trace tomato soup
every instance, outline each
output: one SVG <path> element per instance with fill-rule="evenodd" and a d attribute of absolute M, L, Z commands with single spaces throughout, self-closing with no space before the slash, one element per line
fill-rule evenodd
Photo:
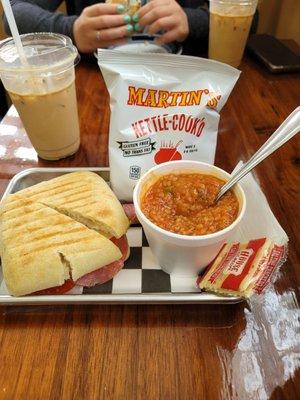
<path fill-rule="evenodd" d="M 142 211 L 148 219 L 161 228 L 178 234 L 187 235 L 204 235 L 213 233 L 222 230 L 231 224 L 237 217 L 239 209 L 239 204 L 236 196 L 232 190 L 228 191 L 218 202 L 214 204 L 214 200 L 221 186 L 226 182 L 212 175 L 196 173 L 170 173 L 162 176 L 143 193 L 140 206 Z"/>

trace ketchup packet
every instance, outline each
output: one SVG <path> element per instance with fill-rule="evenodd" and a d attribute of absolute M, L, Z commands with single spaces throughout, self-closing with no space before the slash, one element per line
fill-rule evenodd
<path fill-rule="evenodd" d="M 286 259 L 286 245 L 277 245 L 269 239 L 265 238 L 251 240 L 246 243 L 232 243 L 224 245 L 219 254 L 209 267 L 203 276 L 197 280 L 198 286 L 203 290 L 228 295 L 235 295 L 248 298 L 255 294 L 261 294 L 270 283 L 273 276 Z"/>
<path fill-rule="evenodd" d="M 131 201 L 134 186 L 139 178 L 154 165 L 173 160 L 196 160 L 213 164 L 216 150 L 217 134 L 220 112 L 239 77 L 240 71 L 219 62 L 195 57 L 159 54 L 138 54 L 98 49 L 98 63 L 110 95 L 111 116 L 110 120 L 109 145 L 110 178 L 113 189 L 119 199 Z"/>

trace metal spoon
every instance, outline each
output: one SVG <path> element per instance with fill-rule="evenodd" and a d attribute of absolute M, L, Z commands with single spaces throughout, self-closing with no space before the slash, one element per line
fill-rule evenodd
<path fill-rule="evenodd" d="M 271 136 L 250 159 L 247 163 L 243 165 L 240 169 L 233 174 L 228 182 L 222 186 L 217 195 L 214 202 L 216 202 L 234 185 L 263 160 L 270 155 L 300 131 L 300 107 L 297 107 L 285 120 L 279 127 Z"/>

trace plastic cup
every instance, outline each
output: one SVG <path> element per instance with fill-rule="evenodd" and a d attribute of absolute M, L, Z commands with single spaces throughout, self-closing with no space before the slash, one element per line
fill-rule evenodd
<path fill-rule="evenodd" d="M 63 35 L 51 33 L 36 33 L 20 35 L 26 57 L 28 62 L 28 66 L 21 63 L 13 40 L 9 38 L 0 43 L 0 76 L 4 86 L 17 110 L 31 142 L 40 157 L 47 160 L 56 160 L 73 154 L 78 150 L 80 143 L 80 135 L 75 85 L 75 73 L 74 64 L 79 60 L 78 51 L 69 38 Z"/>
<path fill-rule="evenodd" d="M 209 40 L 209 51 L 208 55 L 210 59 L 220 61 L 228 64 L 234 67 L 238 67 L 241 61 L 250 29 L 253 17 L 257 4 L 257 0 L 210 0 L 210 17 Z"/>
<path fill-rule="evenodd" d="M 140 205 L 141 198 L 145 190 L 153 184 L 161 175 L 171 173 L 189 172 L 209 174 L 216 176 L 226 181 L 231 177 L 228 173 L 217 167 L 202 162 L 192 161 L 172 161 L 155 166 L 149 170 L 139 181 L 134 189 L 133 200 L 137 216 L 142 225 L 149 244 L 161 267 L 166 273 L 187 276 L 197 276 L 216 256 L 223 245 L 239 225 L 244 215 L 246 207 L 246 200 L 244 192 L 239 184 L 235 185 L 234 191 L 239 202 L 239 212 L 237 217 L 231 225 L 220 231 L 210 234 L 198 236 L 194 236 L 182 235 L 167 231 L 157 226 L 146 217 L 141 210 Z"/>

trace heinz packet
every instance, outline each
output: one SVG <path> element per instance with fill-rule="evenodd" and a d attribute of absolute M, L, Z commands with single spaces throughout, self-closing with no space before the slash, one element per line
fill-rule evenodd
<path fill-rule="evenodd" d="M 241 72 L 227 65 L 215 61 L 194 57 L 159 54 L 142 54 L 126 53 L 114 50 L 102 50 L 98 51 L 98 62 L 109 92 L 111 112 L 109 138 L 109 155 L 111 186 L 119 199 L 128 201 L 132 200 L 133 189 L 138 179 L 154 165 L 173 160 L 193 160 L 214 163 L 220 113 Z"/>
<path fill-rule="evenodd" d="M 240 296 L 244 298 L 248 298 L 255 294 L 260 295 L 270 284 L 276 275 L 279 269 L 286 259 L 287 255 L 287 244 L 276 245 L 271 239 L 265 237 L 242 243 L 227 243 L 221 250 L 216 258 L 207 268 L 203 276 L 198 279 L 197 283 L 200 289 L 206 291 L 224 295 Z"/>

